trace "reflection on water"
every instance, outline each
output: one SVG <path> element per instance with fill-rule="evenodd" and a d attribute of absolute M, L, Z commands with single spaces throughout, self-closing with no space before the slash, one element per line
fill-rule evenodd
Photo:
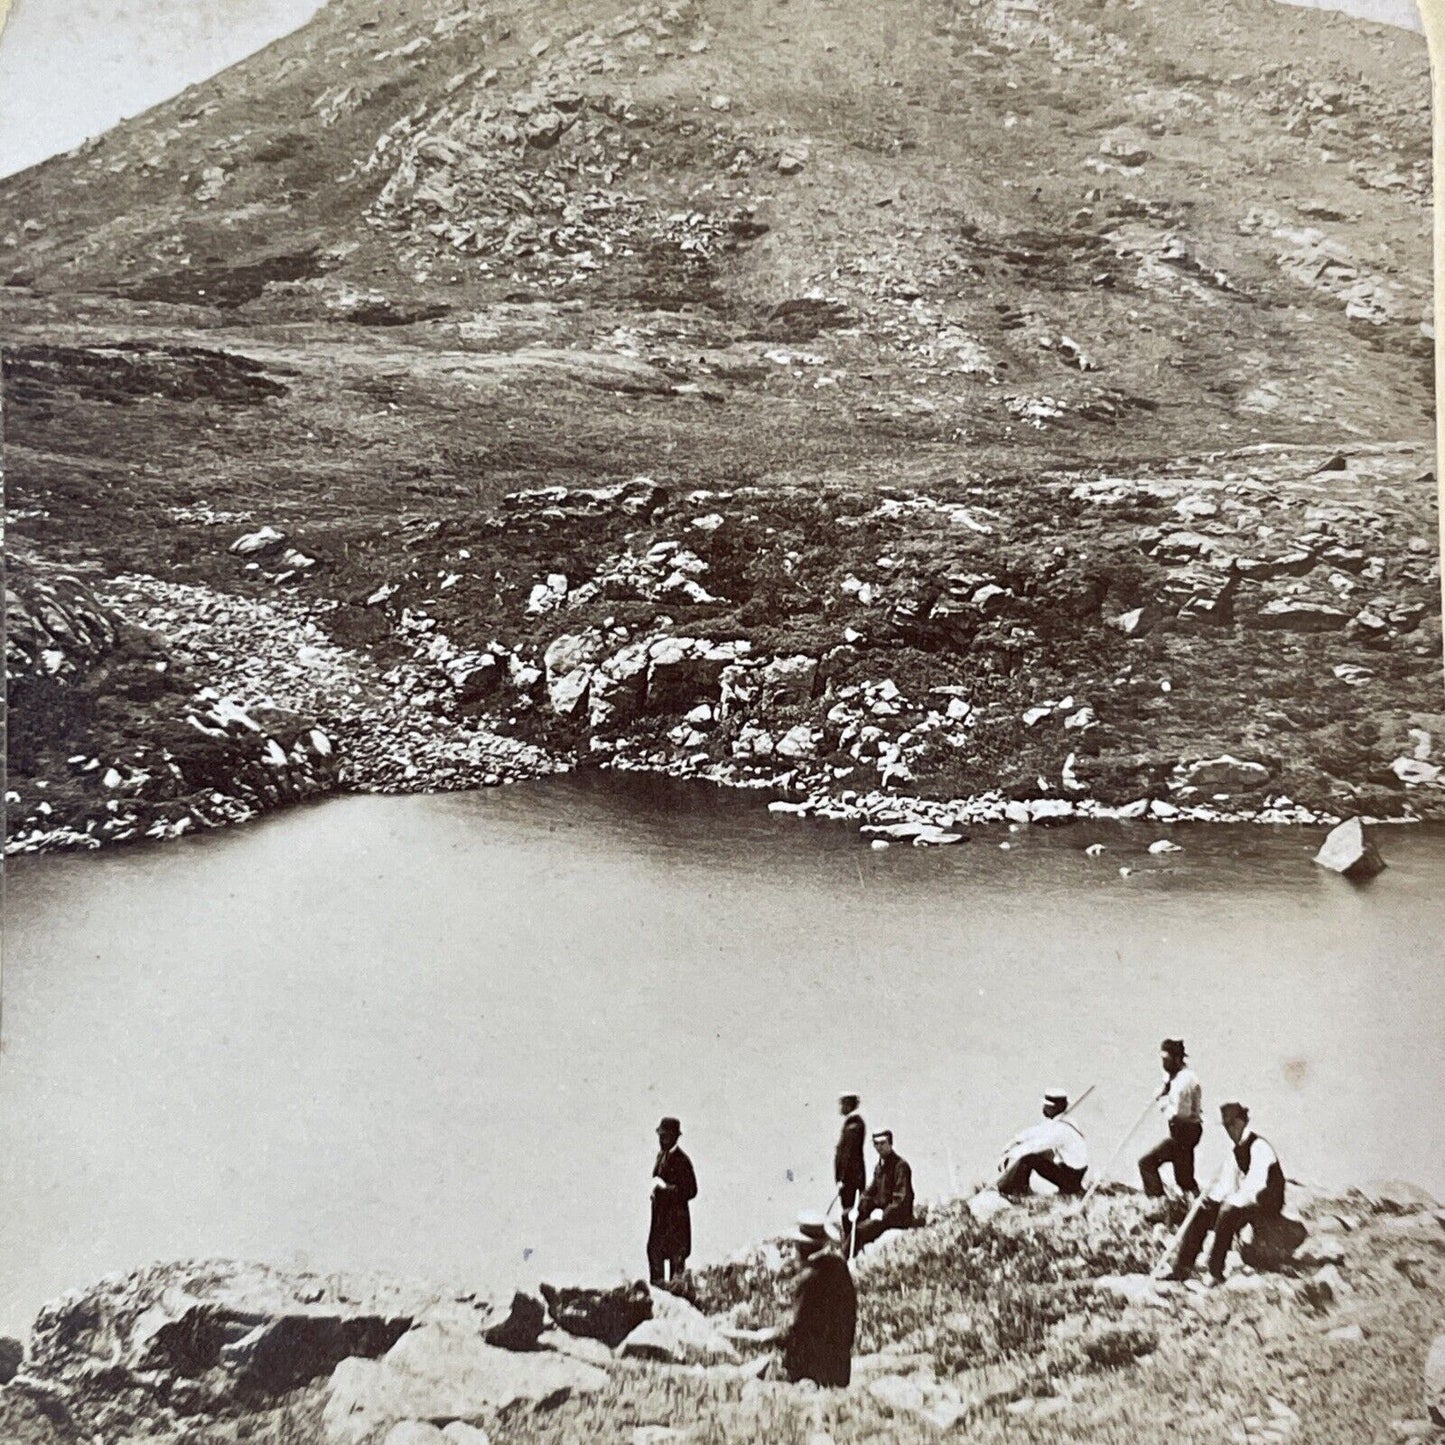
<path fill-rule="evenodd" d="M 962 848 L 869 850 L 849 828 L 769 817 L 758 799 L 693 788 L 571 781 L 439 797 L 339 799 L 238 830 L 156 848 L 18 862 L 10 871 L 0 1141 L 0 1331 L 21 1329 L 43 1298 L 108 1271 L 160 1258 L 222 1254 L 333 1268 L 374 1266 L 477 1283 L 586 1269 L 641 1270 L 655 1116 L 678 1113 L 701 1180 L 694 1225 L 699 1258 L 716 1257 L 827 1203 L 836 1093 L 856 1088 L 871 1125 L 891 1125 L 926 1197 L 982 1175 L 1046 1086 L 1097 1087 L 1078 1118 L 1102 1161 L 1154 1088 L 1158 1039 L 1183 1034 L 1213 1105 L 1243 1097 L 1295 1176 L 1328 1183 L 1396 1173 L 1445 1190 L 1445 1127 L 1426 1105 L 1445 1066 L 1438 955 L 1445 834 L 1385 829 L 1389 871 L 1361 890 L 1310 865 L 1317 835 L 1288 830 L 1175 828 L 1182 854 L 1147 855 L 1161 829 L 1081 824 L 1057 830 L 981 830 Z M 1205 1164 L 1222 1155 L 1222 1133 L 1210 1130 Z"/>

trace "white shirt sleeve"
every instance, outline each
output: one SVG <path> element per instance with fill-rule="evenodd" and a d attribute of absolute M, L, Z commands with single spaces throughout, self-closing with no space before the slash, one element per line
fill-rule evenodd
<path fill-rule="evenodd" d="M 1271 1146 L 1263 1139 L 1256 1137 L 1252 1143 L 1249 1170 L 1239 1182 L 1228 1199 L 1229 1203 L 1238 1207 L 1248 1207 L 1257 1203 L 1267 1186 L 1270 1169 L 1278 1160 Z"/>
<path fill-rule="evenodd" d="M 1222 1203 L 1229 1199 L 1238 1188 L 1240 1183 L 1240 1173 L 1232 1152 L 1226 1155 L 1214 1180 L 1204 1194 L 1207 1199 L 1216 1203 Z"/>

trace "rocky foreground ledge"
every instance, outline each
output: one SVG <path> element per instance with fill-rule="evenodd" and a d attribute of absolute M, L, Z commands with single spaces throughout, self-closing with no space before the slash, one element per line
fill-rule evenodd
<path fill-rule="evenodd" d="M 1082 1211 L 1041 1199 L 1012 1207 L 990 1194 L 936 1206 L 926 1226 L 885 1240 L 858 1263 L 859 1329 L 851 1387 L 835 1392 L 769 1379 L 759 1330 L 786 1320 L 790 1273 L 776 1244 L 695 1274 L 678 1297 L 635 1283 L 548 1286 L 507 1299 L 384 1279 L 295 1274 L 230 1263 L 164 1265 L 110 1279 L 47 1305 L 24 1346 L 1 1350 L 0 1439 L 16 1445 L 230 1445 L 474 1445 L 540 1441 L 699 1442 L 1013 1440 L 1344 1442 L 1445 1438 L 1445 1346 L 1430 1344 L 1445 1327 L 1445 1212 L 1423 1190 L 1393 1182 L 1302 1205 L 1311 1236 L 1292 1261 L 1277 1272 L 1237 1264 L 1222 1290 L 1154 1282 L 1148 1273 L 1178 1223 L 1178 1208 L 1122 1190 L 1100 1194 Z"/>
<path fill-rule="evenodd" d="M 406 523 L 345 541 L 202 509 L 194 581 L 132 573 L 86 579 L 18 557 L 7 597 L 13 730 L 8 801 L 12 851 L 174 835 L 338 788 L 404 792 L 480 786 L 580 766 L 643 770 L 792 793 L 819 816 L 924 824 L 943 835 L 970 821 L 1061 822 L 1076 817 L 1319 823 L 1349 816 L 1445 818 L 1445 740 L 1432 482 L 1417 448 L 1376 445 L 1347 455 L 1316 448 L 1263 448 L 1109 475 L 1096 468 L 1027 479 L 949 477 L 925 488 L 768 485 L 678 491 L 648 477 L 591 489 L 552 488 L 509 495 L 494 515 Z"/>

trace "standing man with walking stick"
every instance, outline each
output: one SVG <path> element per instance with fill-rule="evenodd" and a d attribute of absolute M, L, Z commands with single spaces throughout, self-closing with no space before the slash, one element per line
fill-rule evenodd
<path fill-rule="evenodd" d="M 867 1178 L 864 1154 L 866 1127 L 859 1110 L 859 1095 L 846 1093 L 839 1097 L 839 1109 L 843 1122 L 835 1153 L 834 1172 L 838 1198 L 842 1209 L 842 1236 L 846 1254 L 851 1246 L 854 1205 L 866 1186 Z"/>
<path fill-rule="evenodd" d="M 1198 1196 L 1199 1189 L 1195 1173 L 1195 1152 L 1202 1136 L 1202 1088 L 1194 1071 L 1187 1066 L 1183 1039 L 1165 1039 L 1160 1046 L 1164 1079 L 1156 1099 L 1164 1117 L 1167 1135 L 1140 1158 L 1139 1169 L 1145 1193 L 1151 1197 L 1162 1197 L 1165 1191 L 1160 1171 L 1164 1164 L 1172 1165 L 1175 1184 L 1183 1195 Z"/>

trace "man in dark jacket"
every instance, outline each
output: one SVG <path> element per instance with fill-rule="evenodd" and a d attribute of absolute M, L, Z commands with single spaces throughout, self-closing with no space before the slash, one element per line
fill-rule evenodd
<path fill-rule="evenodd" d="M 889 1230 L 911 1228 L 914 1222 L 914 1197 L 910 1165 L 894 1151 L 892 1131 L 874 1132 L 872 1140 L 879 1157 L 872 1179 L 860 1200 L 855 1235 L 855 1248 L 860 1250 Z"/>
<path fill-rule="evenodd" d="M 665 1283 L 669 1277 L 675 1282 L 684 1271 L 691 1248 L 691 1227 L 689 1202 L 698 1194 L 695 1173 L 688 1155 L 678 1147 L 681 1132 L 679 1120 L 671 1116 L 662 1118 L 657 1129 L 659 1148 L 652 1177 L 651 1224 L 647 1246 L 650 1279 L 655 1284 Z"/>
<path fill-rule="evenodd" d="M 859 1097 L 854 1094 L 843 1094 L 839 1101 L 839 1110 L 843 1117 L 842 1129 L 835 1151 L 834 1172 L 844 1220 L 844 1237 L 846 1241 L 850 1223 L 851 1212 L 866 1184 L 866 1170 L 864 1157 L 865 1123 L 859 1112 Z"/>
<path fill-rule="evenodd" d="M 846 1262 L 837 1250 L 841 1237 L 819 1217 L 799 1219 L 799 1232 L 792 1237 L 802 1262 L 796 1288 L 793 1320 L 783 1339 L 782 1366 L 785 1377 L 792 1382 L 811 1380 L 822 1386 L 845 1387 L 850 1383 L 852 1349 L 855 1335 L 857 1303 L 856 1290 Z"/>

